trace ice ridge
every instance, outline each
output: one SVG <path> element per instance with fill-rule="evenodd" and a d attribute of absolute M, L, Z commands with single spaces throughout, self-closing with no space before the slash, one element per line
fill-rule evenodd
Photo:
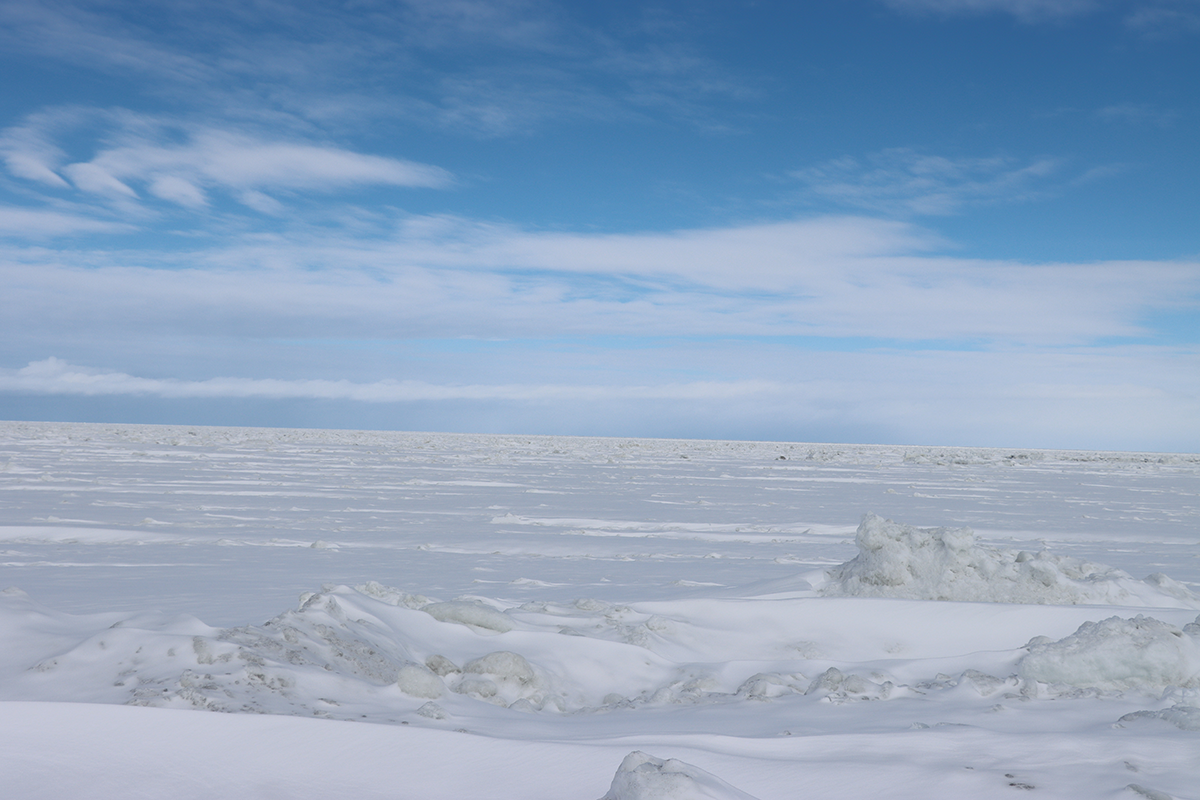
<path fill-rule="evenodd" d="M 827 582 L 819 589 L 825 596 L 879 597 L 907 599 L 1065 605 L 1098 604 L 1151 607 L 1200 608 L 1200 598 L 1184 586 L 1159 573 L 1140 581 L 1116 568 L 1042 551 L 1037 553 L 980 545 L 970 528 L 917 528 L 867 513 L 857 529 L 855 540 L 859 553 L 855 558 L 827 571 Z"/>

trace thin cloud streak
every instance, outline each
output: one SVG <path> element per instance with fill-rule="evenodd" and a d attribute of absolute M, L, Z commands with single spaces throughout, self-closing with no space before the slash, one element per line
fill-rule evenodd
<path fill-rule="evenodd" d="M 1096 0 L 883 0 L 889 7 L 911 13 L 934 13 L 948 15 L 970 15 L 992 13 L 1004 13 L 1012 15 L 1023 22 L 1032 23 L 1066 18 L 1089 13 L 1102 5 Z"/>
<path fill-rule="evenodd" d="M 9 236 L 36 239 L 44 239 L 53 237 L 100 233 L 125 233 L 134 230 L 135 226 L 125 223 L 102 220 L 78 214 L 50 210 L 19 208 L 0 206 L 0 234 Z"/>
<path fill-rule="evenodd" d="M 79 4 L 16 0 L 0 3 L 0 43 L 11 52 L 24 52 L 144 82 L 162 96 L 176 101 L 181 92 L 224 117 L 250 118 L 283 114 L 331 128 L 353 128 L 367 120 L 394 119 L 487 137 L 523 135 L 562 120 L 669 117 L 706 129 L 719 127 L 722 118 L 707 107 L 706 99 L 754 96 L 753 84 L 680 42 L 636 44 L 574 20 L 572 14 L 542 2 L 375 3 L 367 13 L 348 13 L 324 3 L 259 4 L 211 3 L 196 7 L 147 3 L 152 28 Z M 387 78 L 365 95 L 358 90 L 363 72 Z M 245 23 L 268 16 L 271 36 Z"/>
<path fill-rule="evenodd" d="M 12 336 L 63 329 L 101 331 L 135 330 L 144 335 L 210 335 L 212 318 L 223 319 L 223 334 L 375 338 L 601 335 L 767 335 L 1058 344 L 1152 335 L 1144 320 L 1155 311 L 1195 309 L 1200 300 L 1200 269 L 1187 262 L 1111 262 L 1092 264 L 1042 264 L 964 259 L 907 252 L 925 242 L 920 228 L 859 218 L 833 218 L 645 235 L 600 235 L 545 233 L 439 218 L 410 220 L 395 237 L 381 240 L 332 236 L 250 237 L 240 244 L 185 253 L 75 251 L 0 253 L 0 279 L 9 290 L 0 301 L 0 330 Z"/>
<path fill-rule="evenodd" d="M 838 441 L 1153 450 L 1194 453 L 1200 445 L 1200 350 L 1126 347 L 1033 353 L 1018 351 L 983 353 L 939 352 L 790 353 L 767 364 L 774 378 L 651 383 L 541 382 L 452 383 L 421 380 L 349 381 L 218 378 L 199 380 L 145 378 L 114 370 L 86 369 L 52 357 L 16 370 L 0 369 L 0 393 L 38 397 L 125 398 L 167 404 L 187 400 L 242 404 L 258 401 L 301 403 L 353 402 L 338 418 L 356 425 L 376 407 L 400 403 L 406 409 L 399 418 L 391 410 L 370 419 L 410 421 L 419 407 L 427 430 L 481 430 L 478 416 L 462 417 L 462 403 L 494 413 L 501 408 L 510 425 L 586 435 L 624 434 L 660 415 L 658 435 L 694 435 L 708 425 L 754 438 L 812 441 L 815 432 L 840 432 Z M 639 350 L 642 360 L 657 360 L 661 371 L 676 367 L 680 354 L 669 347 L 658 352 Z M 730 351 L 744 363 L 748 353 Z M 1162 419 L 1175 421 L 1164 430 Z"/>
<path fill-rule="evenodd" d="M 220 377 L 199 381 L 134 377 L 125 373 L 78 368 L 53 356 L 18 370 L 0 369 L 0 391 L 56 395 L 100 396 L 105 395 L 148 395 L 168 399 L 186 398 L 348 400 L 372 403 L 383 403 L 452 400 L 494 401 L 629 400 L 724 400 L 778 392 L 784 387 L 768 381 L 705 381 L 647 386 L 568 385 L 564 384 L 438 385 L 416 380 L 384 380 L 367 383 L 357 383 L 345 380 L 291 380 Z"/>
<path fill-rule="evenodd" d="M 1031 201 L 1045 195 L 1051 178 L 1061 165 L 1055 158 L 1038 158 L 1023 164 L 1007 157 L 973 158 L 952 158 L 922 154 L 905 148 L 896 148 L 869 155 L 864 162 L 852 157 L 845 157 L 791 172 L 790 176 L 801 181 L 814 196 L 846 206 L 893 215 L 950 215 L 974 205 Z"/>
<path fill-rule="evenodd" d="M 252 208 L 263 209 L 263 190 L 335 192 L 353 187 L 374 185 L 413 188 L 444 188 L 453 181 L 449 172 L 438 167 L 399 159 L 359 153 L 327 144 L 272 138 L 248 131 L 222 130 L 129 112 L 63 109 L 56 113 L 36 115 L 21 125 L 0 132 L 0 152 L 13 176 L 59 189 L 68 186 L 65 178 L 83 193 L 132 201 L 141 197 L 135 186 L 162 200 L 196 210 L 209 204 L 206 191 L 221 189 Z M 106 144 L 87 161 L 69 162 L 65 151 L 56 140 L 89 123 L 113 129 Z"/>

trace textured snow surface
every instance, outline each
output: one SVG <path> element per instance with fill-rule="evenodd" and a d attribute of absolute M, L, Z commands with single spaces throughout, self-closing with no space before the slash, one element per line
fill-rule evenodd
<path fill-rule="evenodd" d="M 1200 701 L 1200 550 L 1200 457 L 819 445 L 0 423 L 0 587 L 0 623 L 0 766 L 6 797 L 521 798 L 992 798 L 1195 798 Z"/>

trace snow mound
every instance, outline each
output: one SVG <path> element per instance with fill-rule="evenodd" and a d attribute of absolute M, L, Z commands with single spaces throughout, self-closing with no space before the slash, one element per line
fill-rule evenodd
<path fill-rule="evenodd" d="M 1200 608 L 1200 598 L 1179 583 L 1158 573 L 1140 582 L 1121 570 L 1074 558 L 978 545 L 970 528 L 914 528 L 867 513 L 856 531 L 857 557 L 828 571 L 828 582 L 819 590 L 826 596 L 842 596 L 1063 605 L 1082 604 Z"/>
<path fill-rule="evenodd" d="M 1171 686 L 1187 688 L 1200 687 L 1200 626 L 1191 623 L 1182 630 L 1165 622 L 1140 615 L 1132 619 L 1112 617 L 1099 622 L 1086 622 L 1074 633 L 1058 641 L 1034 641 L 1028 646 L 1029 652 L 1019 663 L 1019 675 L 1027 681 L 1109 691 L 1132 689 L 1157 692 Z"/>
<path fill-rule="evenodd" d="M 610 790 L 601 800 L 756 800 L 752 796 L 735 788 L 719 778 L 699 768 L 676 759 L 661 760 L 640 751 L 633 751 L 625 758 L 615 774 Z"/>

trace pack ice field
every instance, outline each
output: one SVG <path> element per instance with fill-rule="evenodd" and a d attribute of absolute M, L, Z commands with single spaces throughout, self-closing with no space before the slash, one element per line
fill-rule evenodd
<path fill-rule="evenodd" d="M 104 796 L 104 788 L 172 796 L 533 798 L 981 797 L 1198 798 L 1200 770 L 1200 456 L 991 449 L 34 423 L 0 423 L 0 671 L 0 764 L 22 797 Z"/>

